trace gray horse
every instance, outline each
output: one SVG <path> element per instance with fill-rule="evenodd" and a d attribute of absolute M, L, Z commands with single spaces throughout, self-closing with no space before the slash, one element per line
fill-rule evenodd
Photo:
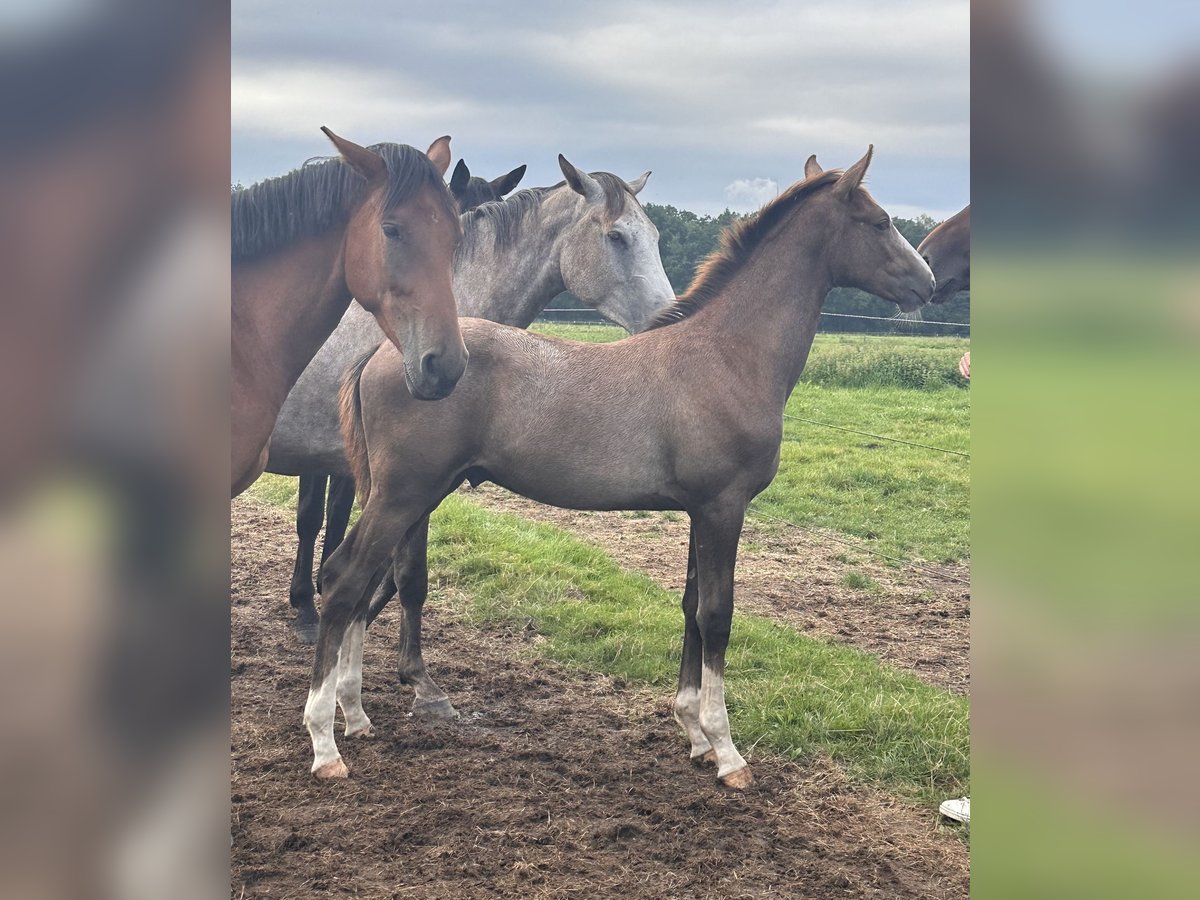
<path fill-rule="evenodd" d="M 649 172 L 628 183 L 610 173 L 583 173 L 560 155 L 559 164 L 567 180 L 553 187 L 524 190 L 498 202 L 487 203 L 462 216 L 463 238 L 455 258 L 454 289 L 461 314 L 525 328 L 564 289 L 632 333 L 641 330 L 676 299 L 659 257 L 657 230 L 635 198 L 647 181 Z M 355 361 L 385 338 L 372 317 L 351 308 L 296 384 L 281 411 L 272 436 L 267 472 L 314 477 L 341 476 L 347 479 L 331 487 L 327 529 L 322 561 L 335 549 L 344 534 L 353 497 L 353 481 L 339 428 L 337 394 L 343 374 Z M 312 571 L 316 533 L 320 526 L 320 502 L 302 496 L 298 519 L 300 542 L 289 598 L 297 613 L 293 629 L 304 643 L 315 642 L 317 617 Z"/>

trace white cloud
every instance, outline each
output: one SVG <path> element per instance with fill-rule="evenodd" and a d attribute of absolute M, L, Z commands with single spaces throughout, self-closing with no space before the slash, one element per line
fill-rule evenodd
<path fill-rule="evenodd" d="M 728 185 L 724 189 L 725 200 L 730 209 L 743 212 L 756 210 L 779 195 L 779 186 L 775 180 L 767 178 L 758 177 L 750 179 L 738 179 Z"/>

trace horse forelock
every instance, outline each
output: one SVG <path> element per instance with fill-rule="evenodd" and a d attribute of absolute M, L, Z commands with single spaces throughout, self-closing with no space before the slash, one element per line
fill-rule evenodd
<path fill-rule="evenodd" d="M 659 313 L 644 330 L 648 330 L 668 326 L 688 318 L 714 299 L 745 264 L 753 252 L 784 218 L 818 190 L 837 181 L 843 173 L 841 169 L 824 171 L 795 184 L 755 213 L 733 223 L 722 231 L 719 245 L 699 265 L 688 289 L 676 302 Z"/>
<path fill-rule="evenodd" d="M 250 259 L 277 249 L 300 238 L 315 236 L 346 222 L 352 209 L 360 202 L 367 187 L 366 180 L 338 157 L 311 159 L 298 168 L 282 176 L 271 178 L 231 194 L 231 255 L 234 260 Z M 380 198 L 381 209 L 388 209 L 408 201 L 421 190 L 430 189 L 442 204 L 447 217 L 457 216 L 456 203 L 434 165 L 423 152 L 407 145 L 382 142 L 367 148 L 383 157 L 387 168 L 388 179 Z"/>

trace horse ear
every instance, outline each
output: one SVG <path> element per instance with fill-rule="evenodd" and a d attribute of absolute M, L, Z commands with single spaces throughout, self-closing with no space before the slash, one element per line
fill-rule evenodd
<path fill-rule="evenodd" d="M 643 189 L 651 173 L 649 170 L 637 178 L 626 183 L 630 190 L 635 196 Z"/>
<path fill-rule="evenodd" d="M 385 175 L 387 170 L 386 163 L 380 155 L 351 141 L 343 138 L 332 132 L 329 128 L 322 126 L 321 130 L 331 141 L 337 149 L 342 159 L 361 175 L 369 181 Z"/>
<path fill-rule="evenodd" d="M 805 178 L 810 178 L 822 173 L 823 169 L 817 161 L 816 155 L 812 154 L 805 162 L 804 171 Z"/>
<path fill-rule="evenodd" d="M 559 164 L 569 186 L 590 202 L 603 202 L 605 198 L 604 190 L 600 184 L 587 173 L 577 169 L 563 155 L 559 154 Z"/>
<path fill-rule="evenodd" d="M 871 161 L 873 154 L 873 145 L 869 145 L 868 150 L 865 156 L 845 171 L 833 187 L 839 197 L 849 200 L 855 191 L 861 184 Z"/>
<path fill-rule="evenodd" d="M 449 185 L 451 193 L 460 198 L 466 189 L 470 179 L 470 173 L 465 160 L 460 159 L 455 168 L 450 181 Z"/>
<path fill-rule="evenodd" d="M 425 153 L 438 170 L 440 176 L 444 177 L 446 171 L 448 170 L 451 158 L 450 145 L 451 137 L 445 134 L 434 141 Z"/>
<path fill-rule="evenodd" d="M 525 173 L 526 169 L 526 165 L 522 164 L 505 175 L 497 177 L 489 183 L 491 187 L 498 197 L 502 197 L 512 191 L 519 184 Z"/>

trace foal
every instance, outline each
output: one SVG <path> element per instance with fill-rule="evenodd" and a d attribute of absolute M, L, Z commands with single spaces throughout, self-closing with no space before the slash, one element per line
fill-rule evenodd
<path fill-rule="evenodd" d="M 684 612 L 684 641 L 675 715 L 689 737 L 694 761 L 715 763 L 721 783 L 740 790 L 754 779 L 731 739 L 724 697 L 725 652 L 731 628 L 734 565 L 745 511 L 751 499 L 769 484 L 778 468 L 784 406 L 802 371 L 827 293 L 835 286 L 858 287 L 913 311 L 928 301 L 935 285 L 929 269 L 862 186 L 871 150 L 849 170 L 824 172 L 810 160 L 808 178 L 724 234 L 723 245 L 704 265 L 686 296 L 664 312 L 650 330 L 601 346 L 557 340 L 479 320 L 461 321 L 472 363 L 453 395 L 437 404 L 416 404 L 405 391 L 402 360 L 387 344 L 350 371 L 343 393 L 343 423 L 365 505 L 360 521 L 327 563 L 327 589 L 305 717 L 314 748 L 313 774 L 342 778 L 349 774 L 333 739 L 335 702 L 343 709 L 349 738 L 373 733 L 361 703 L 362 642 L 369 599 L 395 552 L 395 574 L 404 611 L 400 677 L 415 686 L 416 703 L 437 703 L 447 697 L 426 673 L 420 650 L 420 617 L 427 584 L 425 518 L 462 480 L 490 480 L 534 500 L 569 508 L 686 510 L 692 523 Z"/>

